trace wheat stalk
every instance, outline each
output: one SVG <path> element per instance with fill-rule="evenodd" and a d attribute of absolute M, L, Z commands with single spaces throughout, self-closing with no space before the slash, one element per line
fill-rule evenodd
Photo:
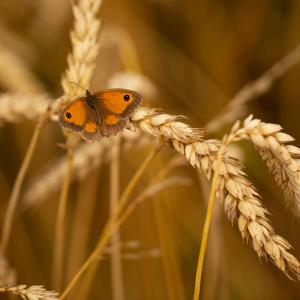
<path fill-rule="evenodd" d="M 117 246 L 121 241 L 121 235 L 119 230 L 116 230 L 113 235 L 111 239 L 111 271 L 112 293 L 112 298 L 116 300 L 124 300 L 125 298 L 124 292 L 123 271 L 120 248 Z M 111 140 L 111 154 L 112 158 L 110 164 L 110 214 L 112 215 L 114 211 L 118 201 L 120 192 L 119 193 L 120 187 L 120 140 L 118 135 Z"/>
<path fill-rule="evenodd" d="M 300 279 L 300 266 L 299 262 L 289 251 L 291 248 L 290 244 L 283 238 L 275 234 L 274 230 L 266 216 L 267 212 L 260 202 L 258 194 L 251 182 L 247 179 L 239 161 L 229 155 L 226 151 L 221 159 L 220 168 L 217 169 L 220 174 L 220 181 L 217 196 L 224 204 L 225 212 L 231 221 L 236 220 L 243 239 L 250 241 L 258 256 L 268 258 L 281 270 L 288 276 Z M 154 136 L 164 138 L 176 150 L 185 156 L 188 161 L 192 166 L 200 168 L 209 179 L 216 170 L 216 164 L 217 154 L 220 150 L 221 145 L 219 140 L 212 140 L 200 141 L 199 130 L 194 130 L 186 124 L 176 121 L 177 117 L 165 114 L 159 114 L 154 109 L 141 108 L 135 112 L 131 119 L 133 125 Z"/>
<path fill-rule="evenodd" d="M 57 293 L 53 291 L 47 291 L 43 286 L 39 285 L 33 285 L 28 287 L 27 285 L 17 285 L 19 286 L 5 287 L 1 287 L 0 289 L 0 293 L 10 293 L 21 296 L 23 300 L 58 300 L 58 293 Z"/>
<path fill-rule="evenodd" d="M 218 171 L 220 170 L 220 166 L 224 152 L 225 152 L 227 146 L 224 142 L 218 153 L 215 166 L 215 171 L 212 179 L 210 192 L 208 202 L 207 210 L 201 238 L 200 252 L 198 258 L 196 275 L 195 282 L 194 295 L 193 299 L 197 300 L 199 299 L 202 280 L 203 268 L 209 232 L 210 227 L 213 216 L 213 212 L 217 189 L 220 181 L 220 175 Z"/>

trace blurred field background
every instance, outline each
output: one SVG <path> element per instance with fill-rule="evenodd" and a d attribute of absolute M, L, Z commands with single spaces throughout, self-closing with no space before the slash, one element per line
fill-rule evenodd
<path fill-rule="evenodd" d="M 144 77 L 139 91 L 144 95 L 144 105 L 161 108 L 168 113 L 186 116 L 193 127 L 204 127 L 246 83 L 258 77 L 300 43 L 300 2 L 279 0 L 230 1 L 129 0 L 104 0 L 101 10 L 101 44 L 96 70 L 91 89 L 95 91 L 108 87 L 114 77 L 121 72 L 131 78 L 133 72 Z M 179 300 L 192 299 L 197 258 L 207 199 L 196 170 L 184 165 L 173 170 L 172 174 L 190 179 L 189 186 L 174 186 L 158 193 L 139 207 L 121 229 L 121 246 L 124 295 L 127 300 L 166 299 Z M 66 57 L 70 49 L 69 33 L 73 22 L 70 0 L 11 0 L 0 2 L 0 92 L 40 93 L 44 92 L 52 98 L 58 97 L 62 92 L 60 84 L 61 75 L 66 66 Z M 217 203 L 206 259 L 202 299 L 231 300 L 276 299 L 300 299 L 300 283 L 291 281 L 272 265 L 258 259 L 254 251 L 243 242 L 237 229 L 230 224 L 223 212 L 223 207 Z M 46 192 L 39 203 L 25 210 L 20 207 L 14 226 L 9 248 L 9 260 L 17 275 L 17 282 L 24 284 L 43 284 L 48 289 L 52 289 L 52 266 L 53 238 L 59 191 Z M 66 222 L 67 228 L 67 250 L 64 268 L 66 284 L 91 251 L 109 214 L 110 180 L 110 164 L 107 159 L 99 167 L 71 185 Z M 264 121 L 281 124 L 286 132 L 296 138 L 295 145 L 300 146 L 299 112 L 300 108 L 300 64 L 294 67 L 278 80 L 268 93 L 250 102 L 240 119 L 251 113 Z M 283 195 L 250 143 L 237 144 L 234 150 L 246 166 L 247 173 L 262 197 L 262 201 L 271 213 L 270 218 L 276 232 L 284 237 L 294 246 L 296 256 L 300 257 L 299 221 L 284 208 Z M 2 124 L 0 131 L 0 216 L 2 220 L 10 192 L 33 131 L 36 122 L 24 121 Z M 57 123 L 50 123 L 43 131 L 23 191 L 57 159 L 63 156 L 65 151 L 56 145 L 65 140 Z M 84 279 L 69 299 L 113 299 L 109 254 L 101 262 L 96 278 L 88 292 L 84 288 Z M 120 153 L 120 190 L 122 191 L 149 150 L 149 146 L 134 146 Z M 135 191 L 135 196 L 174 154 L 173 150 L 163 149 Z M 210 133 L 205 138 L 221 138 L 230 124 Z"/>

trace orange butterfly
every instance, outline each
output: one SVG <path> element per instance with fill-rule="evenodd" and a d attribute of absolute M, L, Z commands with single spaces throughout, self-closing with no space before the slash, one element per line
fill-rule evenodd
<path fill-rule="evenodd" d="M 114 135 L 119 132 L 127 126 L 128 119 L 141 102 L 142 98 L 140 94 L 134 91 L 125 89 L 108 89 L 93 94 L 87 89 L 85 97 L 79 97 L 65 107 L 61 112 L 59 116 L 59 122 L 61 126 L 72 131 L 78 132 L 86 141 L 94 141 L 99 140 L 104 136 Z"/>

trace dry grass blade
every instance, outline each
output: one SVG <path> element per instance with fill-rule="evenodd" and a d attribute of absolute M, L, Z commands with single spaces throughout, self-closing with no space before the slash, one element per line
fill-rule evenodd
<path fill-rule="evenodd" d="M 274 82 L 282 76 L 290 69 L 296 65 L 300 62 L 300 43 L 299 45 L 277 62 L 260 77 L 244 86 L 233 98 L 220 113 L 209 122 L 205 127 L 207 132 L 215 132 L 220 129 L 224 126 L 234 121 L 240 117 L 246 111 L 245 106 L 246 103 L 266 93 L 272 86 Z"/>
<path fill-rule="evenodd" d="M 21 296 L 23 300 L 58 300 L 58 293 L 57 293 L 53 291 L 47 291 L 43 286 L 39 285 L 33 285 L 28 287 L 27 285 L 17 285 L 19 286 L 5 287 L 0 288 L 0 293 L 9 293 Z"/>
<path fill-rule="evenodd" d="M 45 95 L 41 94 L 8 93 L 0 95 L 0 122 L 4 122 L 13 123 L 20 122 L 26 120 L 36 121 L 46 110 L 51 100 Z"/>
<path fill-rule="evenodd" d="M 217 171 L 220 173 L 220 181 L 217 196 L 224 204 L 225 211 L 231 221 L 236 220 L 243 238 L 250 242 L 259 257 L 264 257 L 268 258 L 281 270 L 288 276 L 300 279 L 300 263 L 289 251 L 291 248 L 290 244 L 280 236 L 276 235 L 266 216 L 267 212 L 260 202 L 258 194 L 252 184 L 246 177 L 238 160 L 232 157 L 225 152 L 222 158 L 220 166 Z M 201 168 L 205 175 L 210 179 L 216 170 L 216 164 L 217 154 L 220 150 L 220 142 L 217 140 L 211 140 L 201 141 L 199 133 L 187 125 L 180 122 L 176 121 L 177 117 L 164 114 L 159 114 L 153 109 L 142 108 L 135 112 L 131 119 L 135 126 L 152 135 L 162 137 L 179 152 L 184 155 L 191 165 L 195 167 Z"/>

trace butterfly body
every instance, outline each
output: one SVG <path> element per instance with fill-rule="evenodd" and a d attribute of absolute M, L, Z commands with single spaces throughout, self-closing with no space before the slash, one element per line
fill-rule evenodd
<path fill-rule="evenodd" d="M 99 140 L 104 136 L 115 135 L 126 127 L 130 116 L 139 105 L 142 99 L 141 95 L 134 91 L 125 89 L 108 89 L 93 94 L 87 89 L 85 97 L 79 97 L 62 109 L 59 116 L 59 122 L 61 126 L 69 130 L 77 132 L 87 141 L 94 141 Z"/>

